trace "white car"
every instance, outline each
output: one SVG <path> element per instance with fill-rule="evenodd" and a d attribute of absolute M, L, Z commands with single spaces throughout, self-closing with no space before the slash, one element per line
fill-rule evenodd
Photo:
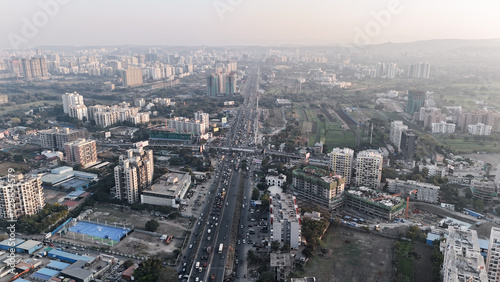
<path fill-rule="evenodd" d="M 189 246 L 190 250 L 193 246 L 191 243 Z"/>

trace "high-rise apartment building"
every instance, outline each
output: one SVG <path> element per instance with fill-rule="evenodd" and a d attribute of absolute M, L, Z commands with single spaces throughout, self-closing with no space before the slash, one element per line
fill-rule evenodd
<path fill-rule="evenodd" d="M 492 227 L 491 229 L 487 256 L 486 261 L 486 267 L 488 279 L 489 282 L 495 282 L 500 281 L 500 265 L 498 262 L 500 259 L 500 228 L 496 227 Z"/>
<path fill-rule="evenodd" d="M 408 68 L 408 71 L 407 76 L 413 78 L 420 78 L 429 79 L 430 77 L 430 63 L 420 63 L 416 64 L 410 64 Z"/>
<path fill-rule="evenodd" d="M 392 63 L 388 65 L 387 70 L 387 78 L 394 78 L 396 77 L 397 65 L 394 63 Z"/>
<path fill-rule="evenodd" d="M 420 108 L 424 106 L 424 104 L 426 97 L 426 93 L 422 91 L 412 90 L 408 90 L 408 98 L 406 107 L 405 107 L 404 111 L 412 116 L 417 112 L 418 113 L 420 112 Z"/>
<path fill-rule="evenodd" d="M 21 62 L 22 70 L 25 78 L 44 78 L 49 76 L 49 74 L 47 68 L 47 63 L 45 58 L 32 58 L 30 59 L 22 59 Z"/>
<path fill-rule="evenodd" d="M 76 164 L 80 164 L 84 167 L 87 167 L 97 163 L 97 157 L 96 140 L 88 140 L 81 138 L 74 141 L 64 144 L 65 150 L 66 160 L 70 163 Z"/>
<path fill-rule="evenodd" d="M 207 96 L 228 95 L 234 95 L 236 91 L 236 77 L 235 73 L 226 74 L 224 73 L 211 74 L 211 75 L 207 77 Z"/>
<path fill-rule="evenodd" d="M 39 212 L 45 206 L 45 201 L 40 178 L 33 176 L 24 176 L 20 174 L 16 175 L 8 176 L 0 180 L 0 219 L 16 219 L 20 216 L 25 215 L 33 215 Z"/>
<path fill-rule="evenodd" d="M 152 150 L 145 150 L 141 147 L 134 149 L 130 149 L 126 151 L 126 155 L 121 155 L 119 158 L 119 165 L 114 168 L 115 185 L 111 190 L 112 195 L 119 200 L 127 200 L 128 203 L 135 203 L 140 201 L 140 195 L 143 190 L 152 184 L 154 167 L 153 160 L 153 154 Z"/>
<path fill-rule="evenodd" d="M 174 118 L 167 120 L 167 128 L 169 128 L 173 129 L 177 132 L 182 133 L 194 133 L 198 135 L 204 135 L 206 131 L 205 124 L 198 121 L 192 121 L 186 118 L 180 117 L 174 117 Z"/>
<path fill-rule="evenodd" d="M 85 132 L 78 130 L 74 130 L 67 128 L 51 128 L 53 129 L 42 130 L 38 131 L 40 139 L 42 148 L 56 149 L 61 151 L 64 150 L 64 144 L 70 142 L 74 141 L 79 138 L 85 138 Z"/>
<path fill-rule="evenodd" d="M 445 134 L 453 134 L 455 131 L 456 125 L 452 123 L 448 123 L 444 121 L 439 122 L 441 123 L 432 123 L 431 126 L 431 131 L 432 133 Z"/>
<path fill-rule="evenodd" d="M 335 174 L 344 178 L 345 180 L 345 184 L 350 185 L 352 176 L 352 172 L 354 160 L 354 150 L 347 148 L 340 149 L 342 148 L 334 148 L 330 154 L 330 168 Z"/>
<path fill-rule="evenodd" d="M 209 118 L 209 114 L 207 113 L 201 112 L 203 111 L 199 111 L 194 113 L 194 119 L 195 121 L 199 121 L 200 123 L 204 124 L 205 130 L 206 131 L 208 131 L 210 127 Z"/>
<path fill-rule="evenodd" d="M 63 109 L 64 113 L 68 114 L 71 117 L 77 118 L 78 120 L 82 120 L 84 117 L 88 119 L 88 110 L 83 101 L 83 96 L 79 94 L 76 92 L 72 93 L 66 93 L 62 95 Z"/>
<path fill-rule="evenodd" d="M 400 150 L 405 160 L 409 161 L 413 160 L 417 147 L 417 142 L 418 136 L 411 130 L 406 130 L 402 132 Z"/>
<path fill-rule="evenodd" d="M 332 175 L 329 171 L 312 166 L 308 166 L 303 169 L 297 169 L 292 172 L 293 178 L 293 183 L 292 190 L 297 194 L 299 199 L 302 201 L 310 202 L 318 205 L 326 209 L 335 210 L 342 207 L 344 203 L 342 195 L 344 191 L 345 185 L 344 177 Z"/>
<path fill-rule="evenodd" d="M 481 136 L 486 135 L 490 135 L 492 131 L 492 126 L 486 125 L 482 123 L 476 123 L 478 124 L 474 124 L 468 125 L 468 133 L 472 135 L 479 135 Z"/>
<path fill-rule="evenodd" d="M 129 87 L 141 85 L 143 84 L 142 70 L 139 68 L 130 68 L 126 70 L 122 70 L 122 74 L 123 86 L 125 87 Z"/>
<path fill-rule="evenodd" d="M 356 172 L 355 175 L 355 185 L 358 186 L 366 186 L 366 187 L 378 189 L 380 185 L 382 172 L 383 159 L 382 155 L 374 151 L 367 150 L 359 152 L 356 158 L 355 167 Z"/>
<path fill-rule="evenodd" d="M 441 242 L 441 248 L 444 248 L 444 259 L 442 268 L 443 278 L 443 282 L 469 281 L 480 282 L 488 282 L 488 277 L 483 257 L 480 252 L 477 234 L 475 230 L 463 230 L 458 227 L 448 226 L 448 232 L 449 234 L 445 241 Z"/>
<path fill-rule="evenodd" d="M 402 121 L 395 121 L 391 122 L 390 136 L 390 140 L 392 144 L 396 147 L 398 152 L 400 152 L 400 149 L 402 132 L 408 129 L 408 126 L 404 125 Z"/>

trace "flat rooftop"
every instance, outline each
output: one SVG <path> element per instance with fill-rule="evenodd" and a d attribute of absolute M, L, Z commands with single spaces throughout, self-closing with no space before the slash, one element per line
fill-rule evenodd
<path fill-rule="evenodd" d="M 164 195 L 174 197 L 176 197 L 184 184 L 188 179 L 186 178 L 190 177 L 189 173 L 177 173 L 171 172 L 161 176 L 156 183 L 151 186 L 151 190 L 144 190 L 149 194 L 153 194 Z"/>
<path fill-rule="evenodd" d="M 355 189 L 346 191 L 347 193 L 372 202 L 375 203 L 384 205 L 388 207 L 392 207 L 398 204 L 404 200 L 401 196 L 396 196 L 373 189 L 368 188 L 363 186 Z"/>

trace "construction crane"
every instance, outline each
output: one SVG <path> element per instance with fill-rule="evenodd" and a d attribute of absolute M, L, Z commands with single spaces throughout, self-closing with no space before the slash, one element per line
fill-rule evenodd
<path fill-rule="evenodd" d="M 409 200 L 410 196 L 412 193 L 415 194 L 419 191 L 418 190 L 414 190 L 409 192 L 407 197 L 406 206 L 405 219 L 407 219 L 408 213 L 409 204 Z"/>
<path fill-rule="evenodd" d="M 389 198 L 400 196 L 403 194 L 399 193 L 397 194 L 395 194 L 386 196 L 373 199 L 369 200 L 372 201 L 376 201 Z"/>
<path fill-rule="evenodd" d="M 335 174 L 335 176 L 343 183 L 341 184 L 345 184 L 345 180 L 344 182 L 343 177 L 341 177 L 338 175 L 337 175 L 335 171 L 333 171 L 333 174 Z M 332 173 L 330 173 L 330 177 L 332 177 Z"/>

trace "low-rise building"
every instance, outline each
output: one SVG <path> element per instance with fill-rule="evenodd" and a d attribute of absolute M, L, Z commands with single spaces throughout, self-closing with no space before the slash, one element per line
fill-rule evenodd
<path fill-rule="evenodd" d="M 273 252 L 271 253 L 270 254 L 270 263 L 271 269 L 273 269 L 276 275 L 275 277 L 275 281 L 277 281 L 282 282 L 287 281 L 288 277 L 292 271 L 293 269 L 294 263 L 293 265 L 293 260 L 290 253 L 279 253 Z"/>
<path fill-rule="evenodd" d="M 163 175 L 148 189 L 143 190 L 141 196 L 141 203 L 146 204 L 165 206 L 169 206 L 177 208 L 181 199 L 183 199 L 185 195 L 191 184 L 191 177 L 188 173 L 184 173 L 170 172 Z"/>
<path fill-rule="evenodd" d="M 394 179 L 387 179 L 387 191 L 394 193 L 399 193 L 407 195 L 412 191 L 418 191 L 415 193 L 411 193 L 410 197 L 412 201 L 413 200 L 431 203 L 437 203 L 439 200 L 439 193 L 440 187 L 432 184 L 420 182 L 412 180 L 402 181 L 404 180 Z"/>
<path fill-rule="evenodd" d="M 283 187 L 286 181 L 286 175 L 280 174 L 278 175 L 267 175 L 265 179 L 268 186 L 276 186 Z"/>
<path fill-rule="evenodd" d="M 346 191 L 346 201 L 345 206 L 350 209 L 370 215 L 370 216 L 382 218 L 390 221 L 404 214 L 406 201 L 401 197 L 395 196 L 365 187 L 360 187 Z"/>

